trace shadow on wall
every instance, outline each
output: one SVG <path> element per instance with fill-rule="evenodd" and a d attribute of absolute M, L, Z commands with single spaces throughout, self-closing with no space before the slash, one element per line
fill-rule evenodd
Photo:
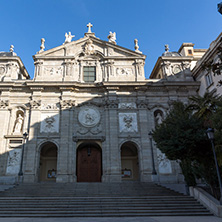
<path fill-rule="evenodd" d="M 71 100 L 63 100 L 57 103 L 32 100 L 29 104 L 13 107 L 9 116 L 4 121 L 3 125 L 7 125 L 8 135 L 4 135 L 3 144 L 5 150 L 0 157 L 0 183 L 10 183 L 18 181 L 18 175 L 20 175 L 19 179 L 25 182 L 94 182 L 109 181 L 108 175 L 112 174 L 116 175 L 117 180 L 141 180 L 141 173 L 146 167 L 151 173 L 151 161 L 149 161 L 147 166 L 142 164 L 140 133 L 142 129 L 148 132 L 150 131 L 149 126 L 153 126 L 161 122 L 164 114 L 160 109 L 153 108 L 153 124 L 146 124 L 139 114 L 138 107 L 145 105 L 145 101 L 135 102 L 121 102 L 125 98 L 120 98 L 112 100 L 100 97 L 77 105 Z M 150 156 L 150 149 L 145 149 L 143 153 L 147 152 L 146 156 Z M 26 139 L 22 134 L 27 132 L 28 135 Z M 116 134 L 116 140 L 112 137 Z M 147 140 L 147 146 L 149 146 L 148 137 Z M 155 148 L 155 156 L 158 154 Z"/>

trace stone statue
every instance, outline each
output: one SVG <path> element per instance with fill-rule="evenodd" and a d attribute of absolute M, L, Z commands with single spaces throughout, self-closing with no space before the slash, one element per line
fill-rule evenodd
<path fill-rule="evenodd" d="M 158 125 L 162 124 L 163 120 L 163 118 L 161 114 L 159 113 L 158 113 L 155 118 L 156 122 L 157 126 Z"/>
<path fill-rule="evenodd" d="M 14 52 L 14 46 L 12 44 L 10 47 L 10 51 L 11 53 Z"/>
<path fill-rule="evenodd" d="M 135 51 L 135 52 L 139 53 L 143 53 L 139 50 L 138 40 L 136 39 L 134 39 L 134 43 L 135 47 L 134 45 Z"/>
<path fill-rule="evenodd" d="M 109 34 L 110 33 L 108 36 L 109 42 L 116 44 L 116 34 L 114 31 L 113 34 L 110 30 Z"/>
<path fill-rule="evenodd" d="M 14 133 L 21 133 L 23 123 L 23 119 L 24 119 L 21 114 L 19 114 L 15 122 Z"/>
<path fill-rule="evenodd" d="M 75 35 L 72 35 L 70 31 L 67 35 L 67 33 L 65 33 L 65 42 L 63 43 L 70 43 L 71 42 L 73 37 L 75 37 Z"/>
<path fill-rule="evenodd" d="M 43 38 L 42 37 L 41 42 L 40 51 L 37 53 L 39 53 L 43 52 L 45 48 L 44 43 L 45 43 L 45 39 Z"/>

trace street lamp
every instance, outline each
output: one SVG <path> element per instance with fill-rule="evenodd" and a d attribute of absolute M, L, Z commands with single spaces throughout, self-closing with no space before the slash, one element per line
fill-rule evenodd
<path fill-rule="evenodd" d="M 155 167 L 154 157 L 153 150 L 153 145 L 152 141 L 153 137 L 152 138 L 153 134 L 150 130 L 150 132 L 148 134 L 150 141 L 151 146 L 151 150 L 152 164 L 152 175 L 156 175 L 157 173 Z"/>
<path fill-rule="evenodd" d="M 220 205 L 222 205 L 222 185 L 221 178 L 218 165 L 217 159 L 215 151 L 214 140 L 214 129 L 210 128 L 208 128 L 206 132 L 208 137 L 211 142 L 213 153 L 216 167 L 217 175 L 219 183 L 220 191 Z"/>
<path fill-rule="evenodd" d="M 23 163 L 24 149 L 25 144 L 28 134 L 25 132 L 23 135 L 23 141 L 22 152 L 21 156 L 20 169 L 18 175 L 19 176 L 23 176 Z"/>

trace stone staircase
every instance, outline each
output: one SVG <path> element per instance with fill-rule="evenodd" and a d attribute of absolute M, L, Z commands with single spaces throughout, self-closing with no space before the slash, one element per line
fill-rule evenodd
<path fill-rule="evenodd" d="M 166 188 L 150 183 L 128 182 L 124 182 L 120 183 L 71 183 L 67 184 L 49 183 L 27 184 L 22 184 L 11 189 L 0 193 L 0 217 L 104 217 L 157 216 L 207 216 L 212 214 L 201 205 L 197 201 L 191 197 L 182 195 Z"/>

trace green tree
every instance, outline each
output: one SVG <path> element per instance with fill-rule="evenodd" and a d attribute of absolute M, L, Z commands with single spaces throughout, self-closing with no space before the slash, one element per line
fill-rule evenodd
<path fill-rule="evenodd" d="M 157 126 L 153 132 L 153 137 L 156 143 L 158 148 L 171 160 L 179 160 L 181 168 L 183 172 L 185 179 L 186 183 L 190 186 L 195 185 L 194 175 L 192 171 L 192 163 L 195 159 L 195 156 L 202 152 L 201 149 L 202 141 L 206 139 L 205 136 L 205 132 L 203 128 L 203 124 L 202 120 L 193 115 L 191 110 L 187 109 L 187 106 L 180 102 L 173 103 L 171 111 L 161 125 Z"/>
<path fill-rule="evenodd" d="M 206 127 L 212 127 L 211 118 L 212 114 L 217 110 L 218 105 L 221 105 L 221 96 L 220 98 L 217 94 L 216 96 L 214 91 L 210 92 L 206 92 L 203 96 L 198 95 L 194 96 L 191 96 L 189 99 L 190 103 L 188 107 L 188 109 L 192 111 L 194 115 L 195 115 L 199 118 L 203 119 L 205 128 Z"/>

